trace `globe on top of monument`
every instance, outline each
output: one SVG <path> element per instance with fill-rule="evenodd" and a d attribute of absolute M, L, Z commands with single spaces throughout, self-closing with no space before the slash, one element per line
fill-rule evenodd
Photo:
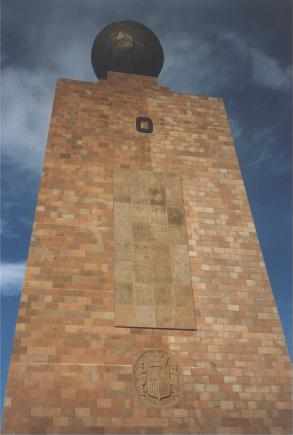
<path fill-rule="evenodd" d="M 133 21 L 127 21 L 115 22 L 107 26 L 97 35 L 92 48 L 91 58 L 94 71 L 97 77 L 101 79 L 105 79 L 108 71 L 112 71 L 119 72 L 158 77 L 162 68 L 164 59 L 163 50 L 159 40 L 155 34 L 143 24 Z"/>

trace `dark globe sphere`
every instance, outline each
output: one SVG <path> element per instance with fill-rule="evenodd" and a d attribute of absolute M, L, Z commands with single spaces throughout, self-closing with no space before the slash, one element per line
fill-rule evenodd
<path fill-rule="evenodd" d="M 159 40 L 153 32 L 145 26 L 139 23 L 132 21 L 123 21 L 119 22 L 115 22 L 107 26 L 97 35 L 92 48 L 91 59 L 95 73 L 98 78 L 106 78 L 108 71 L 111 71 L 142 75 L 153 76 L 157 77 L 162 69 L 164 57 L 162 48 Z"/>

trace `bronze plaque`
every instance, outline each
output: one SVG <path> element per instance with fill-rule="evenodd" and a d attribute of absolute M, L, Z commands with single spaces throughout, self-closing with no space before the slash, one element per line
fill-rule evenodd
<path fill-rule="evenodd" d="M 119 169 L 114 172 L 114 274 L 115 296 L 115 326 L 154 328 L 191 329 L 195 328 L 190 266 L 181 179 L 178 175 L 156 173 L 149 170 L 137 170 Z"/>
<path fill-rule="evenodd" d="M 167 352 L 160 350 L 150 350 L 145 352 L 139 357 L 134 366 L 134 380 L 136 392 L 139 398 L 155 406 L 166 406 L 173 405 L 179 400 L 179 374 L 177 365 L 175 361 Z"/>

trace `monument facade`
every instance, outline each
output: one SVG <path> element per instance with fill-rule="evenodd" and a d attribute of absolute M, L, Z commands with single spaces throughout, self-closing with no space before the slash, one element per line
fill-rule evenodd
<path fill-rule="evenodd" d="M 127 22 L 106 30 L 113 36 L 110 60 L 92 53 L 100 81 L 93 83 L 64 79 L 58 80 L 57 84 L 24 284 L 7 387 L 3 431 L 8 434 L 95 434 L 100 433 L 291 434 L 291 366 L 249 205 L 223 101 L 219 98 L 179 94 L 159 84 L 157 77 L 163 55 L 153 38 L 156 54 L 138 62 L 141 51 L 140 29 Z M 125 66 L 119 49 L 127 54 L 129 71 Z"/>

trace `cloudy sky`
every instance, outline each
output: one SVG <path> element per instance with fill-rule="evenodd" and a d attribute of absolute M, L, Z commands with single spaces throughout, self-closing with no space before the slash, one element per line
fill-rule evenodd
<path fill-rule="evenodd" d="M 2 350 L 1 355 L 2 374 L 1 401 L 5 385 L 16 319 L 29 245 L 56 79 L 67 78 L 89 81 L 96 81 L 90 62 L 91 47 L 96 34 L 105 26 L 114 21 L 129 19 L 139 21 L 151 28 L 159 37 L 165 53 L 165 64 L 160 76 L 160 83 L 176 91 L 198 95 L 220 96 L 224 98 L 229 117 L 242 172 L 263 253 L 291 356 L 293 359 L 292 332 L 292 276 L 290 271 L 292 230 L 290 225 L 292 213 L 291 192 L 292 162 L 291 153 L 292 131 L 292 49 L 291 45 L 292 25 L 291 0 L 148 0 L 25 0 L 3 0 L 2 13 L 2 150 L 1 271 Z"/>

